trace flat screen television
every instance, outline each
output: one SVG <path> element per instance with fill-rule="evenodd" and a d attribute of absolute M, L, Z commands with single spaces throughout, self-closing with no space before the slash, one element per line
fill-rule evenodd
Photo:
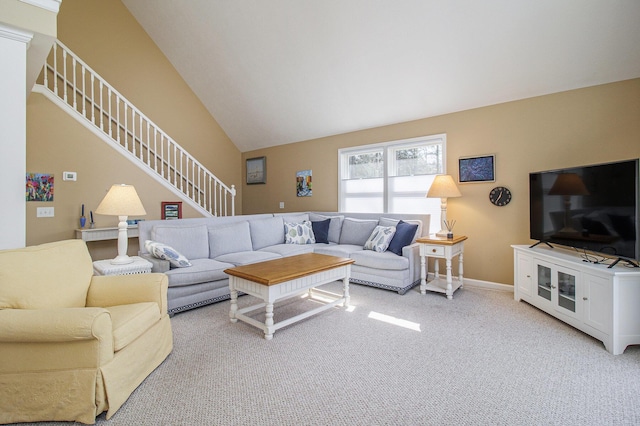
<path fill-rule="evenodd" d="M 639 230 L 640 204 L 639 159 L 530 173 L 529 177 L 530 189 L 530 238 L 541 242 L 573 247 L 580 251 L 596 252 L 610 257 L 630 261 L 636 265 L 640 255 L 640 241 Z"/>

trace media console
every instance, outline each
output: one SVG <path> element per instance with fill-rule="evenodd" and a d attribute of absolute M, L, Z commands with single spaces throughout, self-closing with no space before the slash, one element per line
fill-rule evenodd
<path fill-rule="evenodd" d="M 525 245 L 514 245 L 514 299 L 518 301 L 522 300 L 597 339 L 603 342 L 606 349 L 614 355 L 622 354 L 628 345 L 640 344 L 640 271 L 636 268 L 629 268 L 619 264 L 610 268 L 605 264 L 596 264 L 584 262 L 578 253 L 567 249 L 542 245 L 532 247 Z"/>

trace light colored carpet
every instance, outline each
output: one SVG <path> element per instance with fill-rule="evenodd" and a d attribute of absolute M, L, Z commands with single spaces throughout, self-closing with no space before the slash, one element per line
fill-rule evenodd
<path fill-rule="evenodd" d="M 228 317 L 229 301 L 178 314 L 172 320 L 175 347 L 173 353 L 134 393 L 109 422 L 101 414 L 97 424 L 118 425 L 640 425 L 640 346 L 629 347 L 623 355 L 613 356 L 604 349 L 602 343 L 524 303 L 514 301 L 511 293 L 468 287 L 458 291 L 450 302 L 441 294 L 421 295 L 417 288 L 402 296 L 388 291 L 351 284 L 352 311 L 335 308 L 277 331 L 271 341 L 264 340 L 262 331 L 243 322 L 231 323 Z M 291 298 L 276 306 L 276 321 L 316 302 Z M 377 314 L 403 321 L 402 325 L 371 318 Z M 254 297 L 240 297 L 240 307 L 255 303 Z M 338 282 L 323 287 L 338 292 Z"/>

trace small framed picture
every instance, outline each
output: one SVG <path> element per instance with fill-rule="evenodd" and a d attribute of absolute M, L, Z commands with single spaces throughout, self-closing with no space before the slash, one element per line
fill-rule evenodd
<path fill-rule="evenodd" d="M 459 160 L 459 183 L 485 182 L 495 182 L 495 155 L 482 155 L 484 156 L 460 157 Z"/>
<path fill-rule="evenodd" d="M 246 161 L 246 180 L 247 184 L 266 184 L 266 156 L 248 159 Z"/>
<path fill-rule="evenodd" d="M 182 217 L 182 202 L 162 202 L 161 205 L 162 206 L 161 217 L 162 220 L 166 220 L 181 219 Z"/>

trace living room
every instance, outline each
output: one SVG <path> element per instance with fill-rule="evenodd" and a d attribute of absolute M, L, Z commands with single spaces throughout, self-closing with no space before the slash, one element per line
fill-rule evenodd
<path fill-rule="evenodd" d="M 447 135 L 446 172 L 457 178 L 459 157 L 492 154 L 496 157 L 496 182 L 458 185 L 463 197 L 449 200 L 447 216 L 456 220 L 455 232 L 468 236 L 465 246 L 465 278 L 475 283 L 514 285 L 513 244 L 529 244 L 529 172 L 636 158 L 640 156 L 640 73 L 622 80 L 487 105 L 414 120 L 247 151 L 239 150 L 229 137 L 121 1 L 89 2 L 82 0 L 63 0 L 58 17 L 58 38 L 119 90 L 221 179 L 237 189 L 236 214 L 338 210 L 338 149 L 443 133 Z M 50 173 L 60 178 L 63 171 L 77 171 L 78 181 L 70 182 L 56 178 L 55 218 L 36 218 L 36 208 L 48 205 L 38 202 L 26 203 L 26 244 L 32 245 L 73 238 L 81 206 L 94 211 L 112 184 L 122 182 L 134 184 L 147 211 L 146 220 L 161 219 L 161 202 L 176 200 L 176 196 L 132 165 L 41 95 L 31 94 L 27 100 L 27 171 Z M 267 183 L 260 185 L 247 185 L 245 179 L 246 159 L 265 156 L 267 160 Z M 295 177 L 298 170 L 313 170 L 313 197 L 296 197 Z M 507 186 L 513 194 L 513 201 L 503 208 L 489 203 L 488 195 L 493 186 Z M 114 241 L 92 243 L 89 249 L 94 260 L 114 257 L 116 252 Z M 96 226 L 115 226 L 117 222 L 113 217 L 97 216 Z M 198 217 L 199 213 L 183 202 L 183 218 Z M 137 254 L 139 247 L 136 240 L 130 239 L 129 255 Z M 189 335 L 196 340 L 198 332 Z M 450 305 L 437 305 L 438 310 Z"/>
<path fill-rule="evenodd" d="M 223 181 L 237 188 L 236 212 L 246 214 L 267 212 L 334 211 L 338 210 L 337 149 L 441 133 L 447 134 L 446 172 L 457 177 L 458 158 L 473 155 L 496 154 L 496 182 L 459 185 L 463 197 L 449 200 L 448 217 L 456 220 L 456 232 L 467 235 L 465 272 L 470 279 L 511 285 L 513 277 L 511 244 L 528 243 L 528 176 L 530 172 L 639 157 L 640 147 L 637 143 L 640 79 L 634 79 L 504 103 L 397 124 L 251 151 L 240 152 L 121 2 L 94 4 L 71 0 L 62 4 L 58 19 L 58 38 L 134 103 Z M 42 203 L 27 203 L 27 245 L 74 237 L 80 205 L 94 210 L 110 186 L 117 181 L 134 183 L 148 209 L 146 219 L 160 219 L 160 202 L 174 200 L 176 196 L 161 187 L 67 117 L 38 94 L 28 98 L 27 171 L 61 173 L 65 170 L 77 171 L 79 178 L 76 183 L 57 180 L 56 217 L 43 219 L 35 217 L 35 209 Z M 267 184 L 246 186 L 243 169 L 246 158 L 267 157 Z M 292 183 L 297 170 L 313 170 L 314 191 L 312 197 L 297 197 Z M 507 206 L 497 208 L 488 201 L 489 190 L 498 185 L 509 187 L 514 200 Z M 95 244 L 96 257 L 108 258 L 115 254 L 113 245 Z M 96 226 L 116 226 L 115 218 L 100 216 Z M 199 215 L 185 203 L 183 217 Z M 129 253 L 137 253 L 133 240 Z M 282 200 L 286 209 L 278 208 Z M 482 257 L 472 255 L 482 252 Z"/>

